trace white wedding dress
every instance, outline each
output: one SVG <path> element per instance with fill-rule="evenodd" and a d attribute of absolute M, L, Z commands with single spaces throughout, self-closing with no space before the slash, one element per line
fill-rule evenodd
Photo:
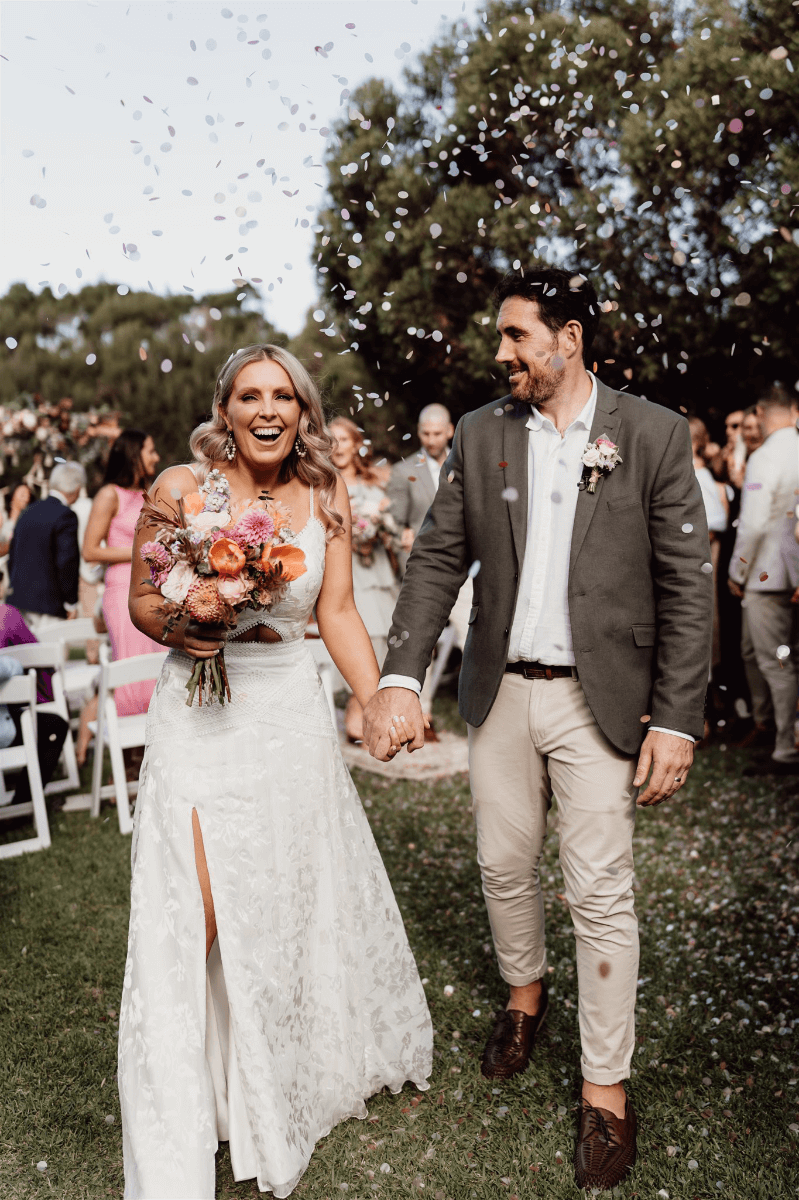
<path fill-rule="evenodd" d="M 245 613 L 239 631 L 263 621 L 282 635 L 279 643 L 227 643 L 225 655 L 233 700 L 230 704 L 187 708 L 185 686 L 194 660 L 174 649 L 168 656 L 149 709 L 146 751 L 134 821 L 129 944 L 120 1015 L 119 1062 L 126 1200 L 213 1200 L 217 1143 L 228 1139 L 235 1179 L 256 1178 L 259 1189 L 286 1198 L 307 1168 L 315 1143 L 344 1118 L 366 1116 L 365 1099 L 385 1086 L 397 1093 L 408 1079 L 425 1090 L 432 1063 L 432 1029 L 427 1003 L 397 905 L 370 827 L 339 750 L 331 716 L 304 633 L 323 579 L 326 530 L 312 512 L 297 540 L 306 554 L 307 572 L 291 585 L 286 599 L 266 614 Z M 219 932 L 206 967 L 204 914 L 193 845 L 192 814 L 196 807 L 201 826 Z"/>

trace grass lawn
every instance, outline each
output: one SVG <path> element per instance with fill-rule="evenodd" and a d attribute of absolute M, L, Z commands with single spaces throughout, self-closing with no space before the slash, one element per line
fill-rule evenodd
<path fill-rule="evenodd" d="M 639 1113 L 639 1161 L 631 1179 L 616 1194 L 626 1198 L 781 1200 L 796 1197 L 799 1180 L 799 1051 L 795 1037 L 798 919 L 796 782 L 742 779 L 743 754 L 718 747 L 702 752 L 679 804 L 641 813 L 636 838 L 638 904 L 642 943 L 636 1051 L 630 1089 Z M 479 1059 L 494 1007 L 503 1004 L 476 867 L 468 788 L 462 777 L 427 787 L 362 774 L 355 778 L 399 900 L 438 1031 L 431 1090 L 374 1097 L 367 1122 L 347 1121 L 320 1144 L 295 1194 L 305 1200 L 425 1195 L 435 1200 L 560 1199 L 576 1195 L 571 1166 L 578 1078 L 578 1044 L 573 936 L 557 859 L 557 837 L 549 836 L 544 863 L 552 998 L 550 1014 L 530 1069 L 519 1081 L 493 1088 L 479 1075 Z M 115 1082 L 117 1019 L 125 952 L 130 840 L 121 838 L 111 809 L 98 822 L 81 813 L 54 818 L 51 850 L 0 863 L 0 1113 L 0 1196 L 5 1200 L 44 1196 L 67 1200 L 123 1195 L 119 1108 Z M 226 1148 L 218 1155 L 217 1198 L 257 1197 L 255 1182 L 233 1183 Z"/>

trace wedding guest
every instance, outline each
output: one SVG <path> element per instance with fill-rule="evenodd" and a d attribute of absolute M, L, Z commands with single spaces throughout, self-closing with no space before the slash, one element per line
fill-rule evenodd
<path fill-rule="evenodd" d="M 79 598 L 78 605 L 80 617 L 93 619 L 103 577 L 103 566 L 99 563 L 87 563 L 81 552 L 81 559 L 79 573 Z M 78 518 L 78 544 L 82 551 L 85 535 L 93 505 L 93 502 L 84 488 L 72 507 Z M 99 642 L 92 639 L 85 643 L 86 660 L 95 665 L 99 660 Z"/>
<path fill-rule="evenodd" d="M 14 530 L 18 519 L 21 514 L 31 503 L 33 498 L 31 488 L 23 480 L 10 490 L 11 496 L 8 511 L 0 527 L 0 552 L 2 576 L 2 588 L 4 596 L 9 586 L 8 563 L 7 559 Z"/>
<path fill-rule="evenodd" d="M 77 537 L 77 518 L 70 506 L 77 499 L 86 478 L 84 469 L 78 462 L 66 462 L 56 465 L 50 475 L 48 496 L 25 509 L 18 518 L 9 550 L 9 598 L 22 613 L 27 624 L 34 633 L 43 625 L 77 616 L 78 581 L 80 558 Z"/>
<path fill-rule="evenodd" d="M 68 730 L 67 722 L 56 713 L 37 713 L 37 750 L 42 786 L 46 786 L 54 774 Z M 18 610 L 10 605 L 0 604 L 0 648 L 37 643 L 37 639 L 28 627 Z M 20 717 L 21 709 L 17 706 L 0 705 L 0 748 L 22 744 Z M 5 780 L 7 798 L 4 804 L 29 802 L 31 797 L 27 772 L 21 771 L 13 777 L 9 772 Z M 24 673 L 21 663 L 11 656 L 0 656 L 0 683 Z M 37 674 L 37 703 L 45 703 L 53 699 L 49 672 L 40 670 Z"/>
<path fill-rule="evenodd" d="M 443 404 L 434 403 L 427 406 L 420 412 L 416 429 L 422 449 L 394 465 L 386 490 L 391 503 L 392 514 L 402 530 L 401 539 L 400 567 L 403 573 L 416 535 L 419 531 L 437 490 L 442 466 L 450 450 L 450 443 L 454 430 L 449 411 Z M 463 650 L 468 632 L 473 590 L 471 578 L 468 578 L 461 589 L 449 617 L 449 624 L 455 628 L 457 646 Z M 425 736 L 426 742 L 438 741 L 432 718 L 432 700 L 429 670 L 420 697 L 423 713 L 428 720 Z"/>
<path fill-rule="evenodd" d="M 442 466 L 449 451 L 449 445 L 454 429 L 448 409 L 442 404 L 435 403 L 427 406 L 420 412 L 416 429 L 422 449 L 393 465 L 385 491 L 391 503 L 391 512 L 401 531 L 401 552 L 399 556 L 400 567 L 403 572 L 415 537 L 419 530 L 435 495 Z"/>
<path fill-rule="evenodd" d="M 745 410 L 741 430 L 742 438 L 746 451 L 747 461 L 750 455 L 763 444 L 764 438 L 756 404 Z"/>
<path fill-rule="evenodd" d="M 624 1088 L 636 1046 L 635 1008 L 639 955 L 633 884 L 633 837 L 636 809 L 669 800 L 682 788 L 692 765 L 695 739 L 702 736 L 712 617 L 712 580 L 703 568 L 709 552 L 704 505 L 692 465 L 688 423 L 670 410 L 607 387 L 586 369 L 601 310 L 594 287 L 583 274 L 530 264 L 506 276 L 496 291 L 498 362 L 508 373 L 510 394 L 464 415 L 457 427 L 434 502 L 414 545 L 395 612 L 379 689 L 364 712 L 364 736 L 374 757 L 387 762 L 395 753 L 392 730 L 402 726 L 401 741 L 414 751 L 424 744 L 419 692 L 435 644 L 472 562 L 480 562 L 459 687 L 459 708 L 469 726 L 469 764 L 480 868 L 499 967 L 511 993 L 486 1043 L 480 1070 L 487 1079 L 506 1080 L 525 1070 L 548 1005 L 543 896 L 538 871 L 553 793 L 557 797 L 561 862 L 576 939 L 582 1086 L 574 1164 L 577 1187 L 610 1190 L 628 1174 L 636 1157 L 636 1115 Z"/>
<path fill-rule="evenodd" d="M 163 648 L 133 626 L 128 609 L 128 598 L 131 576 L 131 559 L 136 525 L 142 506 L 146 489 L 150 486 L 160 459 L 151 436 L 138 429 L 125 429 L 111 446 L 103 483 L 94 500 L 83 543 L 83 558 L 88 563 L 100 563 L 106 566 L 102 611 L 115 660 L 149 653 Z M 115 693 L 116 708 L 120 716 L 146 712 L 155 686 L 155 680 L 119 687 Z"/>
<path fill-rule="evenodd" d="M 352 510 L 353 526 L 352 574 L 356 607 L 368 632 L 378 663 L 382 663 L 386 655 L 388 631 L 399 590 L 394 569 L 380 534 L 370 539 L 375 523 L 369 515 L 387 511 L 389 507 L 385 489 L 386 473 L 373 466 L 371 448 L 366 444 L 363 434 L 354 422 L 344 417 L 336 417 L 328 427 L 335 444 L 331 452 L 331 460 L 346 484 Z M 350 695 L 345 715 L 345 728 L 348 739 L 353 743 L 362 739 L 362 708 L 355 696 Z M 359 517 L 366 528 L 367 538 L 361 538 L 358 533 Z"/>
<path fill-rule="evenodd" d="M 799 752 L 796 748 L 794 731 L 797 696 L 797 658 L 799 654 L 799 626 L 797 606 L 791 603 L 793 592 L 789 568 L 783 553 L 783 532 L 787 515 L 794 510 L 799 479 L 799 441 L 794 403 L 785 387 L 775 383 L 759 400 L 755 408 L 763 438 L 762 445 L 751 453 L 747 463 L 735 546 L 729 569 L 729 591 L 743 601 L 744 620 L 758 669 L 768 685 L 776 728 L 775 742 L 769 763 L 763 768 L 767 773 L 796 773 L 799 769 Z"/>
<path fill-rule="evenodd" d="M 12 537 L 19 517 L 30 505 L 34 498 L 30 487 L 24 480 L 11 489 L 11 497 L 7 514 L 0 527 L 0 556 L 8 554 Z"/>
<path fill-rule="evenodd" d="M 741 749 L 768 744 L 769 725 L 774 726 L 769 689 L 758 669 L 748 633 L 743 627 L 743 614 L 739 600 L 731 594 L 726 584 L 733 552 L 740 509 L 741 491 L 748 452 L 742 436 L 744 410 L 737 409 L 725 417 L 726 442 L 715 462 L 711 465 L 716 478 L 726 485 L 729 506 L 727 528 L 718 537 L 719 549 L 715 573 L 719 639 L 719 656 L 713 674 L 717 723 L 727 738 L 731 731 Z"/>

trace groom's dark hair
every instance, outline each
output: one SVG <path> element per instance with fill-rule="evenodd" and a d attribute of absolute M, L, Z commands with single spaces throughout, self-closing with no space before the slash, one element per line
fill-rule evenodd
<path fill-rule="evenodd" d="M 508 272 L 495 289 L 493 301 L 497 311 L 505 300 L 516 296 L 537 303 L 539 319 L 556 335 L 570 319 L 579 322 L 582 328 L 583 360 L 587 363 L 599 322 L 599 304 L 594 287 L 586 276 L 554 267 L 544 267 Z"/>

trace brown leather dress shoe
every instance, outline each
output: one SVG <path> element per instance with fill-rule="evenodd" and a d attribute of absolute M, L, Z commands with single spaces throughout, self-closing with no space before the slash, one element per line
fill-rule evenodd
<path fill-rule="evenodd" d="M 610 1190 L 619 1184 L 630 1171 L 636 1160 L 636 1140 L 637 1124 L 636 1115 L 629 1098 L 627 1098 L 624 1118 L 619 1118 L 608 1110 L 591 1106 L 582 1097 L 580 1101 L 578 1134 L 574 1159 L 576 1184 L 579 1189 L 592 1188 Z"/>
<path fill-rule="evenodd" d="M 508 1079 L 523 1071 L 528 1067 L 535 1038 L 545 1018 L 548 1006 L 548 991 L 546 982 L 542 980 L 542 989 L 538 1011 L 533 1017 L 516 1009 L 502 1010 L 497 1013 L 495 1026 L 486 1044 L 481 1063 L 481 1072 L 487 1079 Z"/>

